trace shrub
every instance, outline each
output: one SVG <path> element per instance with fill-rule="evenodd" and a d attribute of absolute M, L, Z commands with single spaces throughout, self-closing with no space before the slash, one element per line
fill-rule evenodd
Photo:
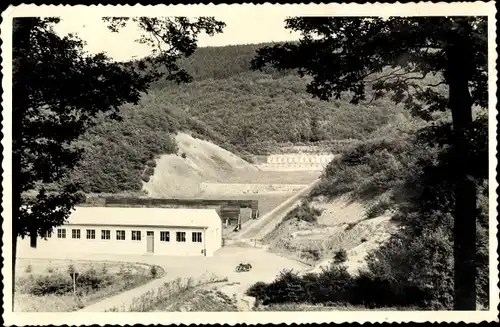
<path fill-rule="evenodd" d="M 265 288 L 267 287 L 267 283 L 260 281 L 252 285 L 245 293 L 246 295 L 257 298 L 261 300 L 263 300 L 265 297 Z"/>
<path fill-rule="evenodd" d="M 313 248 L 307 248 L 302 250 L 302 256 L 306 258 L 313 259 L 311 260 L 318 261 L 320 258 L 320 253 L 319 249 Z"/>
<path fill-rule="evenodd" d="M 152 159 L 148 160 L 146 163 L 146 166 L 151 167 L 153 168 L 157 166 L 157 164 L 155 160 L 150 160 Z"/>
<path fill-rule="evenodd" d="M 247 162 L 252 164 L 256 162 L 255 161 L 254 158 L 250 155 L 242 155 L 241 158 Z"/>
<path fill-rule="evenodd" d="M 49 273 L 53 273 L 55 269 L 52 267 L 52 263 L 50 261 L 46 269 L 46 271 Z"/>
<path fill-rule="evenodd" d="M 146 183 L 150 181 L 150 176 L 144 175 L 141 177 L 142 181 Z"/>
<path fill-rule="evenodd" d="M 118 273 L 119 277 L 123 279 L 125 283 L 126 286 L 130 285 L 132 282 L 133 277 L 130 269 L 128 268 L 125 269 L 124 266 L 121 266 L 119 271 Z"/>
<path fill-rule="evenodd" d="M 304 221 L 312 223 L 316 223 L 317 222 L 317 218 L 321 215 L 321 210 L 313 207 L 308 203 L 306 202 L 301 204 L 295 208 L 286 215 L 284 219 L 285 221 L 288 220 L 295 218 Z"/>
<path fill-rule="evenodd" d="M 311 279 L 312 283 L 309 287 L 313 290 L 313 303 L 349 302 L 351 302 L 352 296 L 352 291 L 354 283 L 354 279 L 348 272 L 346 267 L 342 265 L 330 265 L 327 269 L 323 268 L 321 272 L 317 275 L 317 279 Z"/>
<path fill-rule="evenodd" d="M 368 219 L 370 219 L 378 217 L 385 213 L 387 210 L 391 208 L 391 203 L 390 203 L 386 201 L 377 201 L 377 202 L 373 204 L 366 210 L 365 217 Z"/>
<path fill-rule="evenodd" d="M 112 276 L 98 272 L 92 266 L 87 270 L 82 272 L 79 276 L 77 280 L 77 286 L 83 289 L 88 292 L 98 290 L 106 287 L 112 284 Z"/>
<path fill-rule="evenodd" d="M 144 173 L 146 176 L 150 176 L 153 175 L 155 170 L 154 171 L 154 167 L 148 166 L 147 166 Z"/>
<path fill-rule="evenodd" d="M 158 269 L 156 265 L 152 265 L 150 268 L 150 274 L 152 277 L 153 278 L 157 278 L 159 273 Z"/>
<path fill-rule="evenodd" d="M 73 265 L 72 263 L 68 265 L 68 267 L 67 272 L 72 276 L 76 271 L 74 264 Z"/>
<path fill-rule="evenodd" d="M 319 274 L 310 273 L 300 276 L 296 272 L 284 270 L 280 274 L 274 281 L 268 284 L 261 282 L 252 285 L 247 291 L 247 295 L 253 296 L 264 305 L 282 303 L 329 303 L 334 302 L 349 301 L 351 297 L 351 290 L 353 287 L 353 280 L 344 266 L 332 266 L 327 269 L 323 269 Z"/>
<path fill-rule="evenodd" d="M 341 263 L 346 262 L 348 258 L 346 250 L 342 248 L 342 249 L 339 250 L 335 252 L 334 257 L 334 263 L 338 264 Z"/>
<path fill-rule="evenodd" d="M 181 155 L 181 156 L 183 159 L 187 158 L 187 154 L 183 152 Z"/>
<path fill-rule="evenodd" d="M 26 289 L 29 293 L 36 296 L 40 296 L 53 294 L 58 295 L 63 295 L 72 292 L 73 288 L 73 284 L 69 278 L 69 276 L 65 276 L 61 274 L 53 274 L 51 275 L 44 275 L 38 276 L 32 280 L 32 283 Z"/>
<path fill-rule="evenodd" d="M 32 268 L 31 264 L 28 264 L 25 269 L 25 271 L 24 269 L 25 273 L 30 273 L 32 272 Z"/>
<path fill-rule="evenodd" d="M 370 308 L 391 307 L 395 306 L 402 307 L 410 307 L 412 306 L 425 307 L 428 294 L 425 290 L 418 287 L 406 281 L 399 281 L 392 279 L 387 279 L 377 276 L 375 276 L 370 273 L 363 272 L 354 280 L 354 284 L 351 293 L 350 304 L 361 304 Z"/>

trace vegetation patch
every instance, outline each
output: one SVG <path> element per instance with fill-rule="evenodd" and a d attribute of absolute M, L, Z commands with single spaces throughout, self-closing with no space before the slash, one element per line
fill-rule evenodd
<path fill-rule="evenodd" d="M 16 279 L 15 311 L 22 311 L 51 312 L 75 311 L 105 298 L 142 285 L 156 278 L 163 276 L 164 271 L 161 267 L 130 264 L 106 263 L 86 263 L 79 262 L 75 269 L 75 264 L 69 263 L 64 268 L 61 264 L 54 266 L 49 262 L 45 270 L 39 269 L 29 271 Z M 73 284 L 72 273 L 77 273 L 76 283 Z M 27 267 L 33 267 L 30 263 Z"/>
<path fill-rule="evenodd" d="M 133 299 L 131 304 L 127 307 L 113 307 L 106 311 L 112 312 L 139 312 L 162 311 L 176 311 L 167 308 L 178 308 L 185 303 L 179 301 L 179 299 L 190 299 L 187 295 L 192 294 L 201 286 L 224 282 L 228 281 L 227 277 L 222 278 L 212 275 L 207 277 L 203 277 L 197 280 L 190 278 L 178 278 L 172 281 L 165 282 L 164 285 L 154 290 L 149 291 L 142 295 Z M 198 304 L 202 306 L 202 299 L 199 299 Z"/>
<path fill-rule="evenodd" d="M 306 90 L 306 82 L 291 71 L 278 73 L 272 70 L 257 72 L 251 71 L 250 62 L 258 45 L 240 45 L 236 46 L 197 49 L 190 59 L 180 62 L 180 66 L 193 74 L 194 82 L 181 85 L 160 81 L 151 87 L 147 94 L 143 94 L 137 105 L 125 104 L 120 107 L 121 122 L 102 116 L 95 118 L 95 124 L 73 145 L 86 149 L 83 158 L 69 178 L 71 182 L 78 182 L 86 193 L 113 193 L 141 190 L 143 183 L 150 181 L 151 171 L 144 173 L 146 167 L 154 168 L 153 161 L 160 155 L 178 153 L 178 148 L 173 136 L 180 131 L 190 132 L 195 137 L 210 141 L 252 162 L 251 155 L 278 152 L 285 144 L 312 146 L 317 145 L 324 150 L 337 152 L 365 138 L 383 126 L 394 121 L 401 108 L 383 99 L 377 99 L 370 106 L 354 105 L 344 98 L 327 103 L 310 97 Z M 181 158 L 186 158 L 186 154 L 180 153 Z"/>
<path fill-rule="evenodd" d="M 304 202 L 299 205 L 289 212 L 282 221 L 287 221 L 292 219 L 296 219 L 310 223 L 316 223 L 318 218 L 321 214 L 321 210 L 313 207 L 310 203 Z"/>
<path fill-rule="evenodd" d="M 354 277 L 349 274 L 343 265 L 332 265 L 327 269 L 323 269 L 322 273 L 308 273 L 301 276 L 297 272 L 283 270 L 274 282 L 268 283 L 257 283 L 248 289 L 246 294 L 256 298 L 257 305 L 288 304 L 292 303 L 299 304 L 318 304 L 328 306 L 335 303 L 345 306 L 363 306 L 367 308 L 404 307 L 427 307 L 430 293 L 417 288 L 410 284 L 403 285 L 392 281 L 378 278 L 366 273 Z"/>

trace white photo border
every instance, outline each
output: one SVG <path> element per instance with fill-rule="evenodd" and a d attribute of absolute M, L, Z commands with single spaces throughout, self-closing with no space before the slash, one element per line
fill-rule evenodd
<path fill-rule="evenodd" d="M 495 64 L 497 59 L 496 42 L 496 10 L 494 2 L 478 2 L 432 3 L 428 2 L 383 4 L 379 3 L 355 4 L 309 4 L 291 5 L 265 4 L 200 5 L 114 6 L 25 5 L 11 6 L 2 13 L 3 21 L 1 25 L 3 89 L 2 104 L 3 111 L 2 132 L 3 160 L 2 164 L 3 174 L 2 218 L 3 242 L 2 252 L 4 265 L 2 269 L 4 310 L 3 319 L 6 325 L 98 325 L 111 324 L 115 325 L 150 324 L 232 324 L 243 323 L 250 324 L 283 323 L 287 324 L 355 322 L 359 323 L 372 322 L 465 322 L 498 321 L 498 307 L 499 303 L 498 274 L 497 204 L 496 157 L 497 73 Z M 78 313 L 12 312 L 11 276 L 12 250 L 11 202 L 12 182 L 11 160 L 12 154 L 12 93 L 11 89 L 12 67 L 12 17 L 38 16 L 47 17 L 61 16 L 76 11 L 79 15 L 110 16 L 217 16 L 222 12 L 232 11 L 236 14 L 244 14 L 247 6 L 260 6 L 262 11 L 278 5 L 286 16 L 481 16 L 488 16 L 489 125 L 489 211 L 490 227 L 489 231 L 490 251 L 490 310 L 470 312 L 452 311 L 368 311 L 304 312 L 235 312 L 199 313 L 192 312 L 138 313 Z"/>

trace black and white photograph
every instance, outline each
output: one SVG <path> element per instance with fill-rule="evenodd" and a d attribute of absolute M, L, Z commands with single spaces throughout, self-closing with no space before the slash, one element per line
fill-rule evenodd
<path fill-rule="evenodd" d="M 7 325 L 38 325 L 247 323 L 418 322 L 499 322 L 497 184 L 496 11 L 494 2 L 357 4 L 138 6 L 12 6 L 2 13 L 2 197 L 3 319 Z"/>

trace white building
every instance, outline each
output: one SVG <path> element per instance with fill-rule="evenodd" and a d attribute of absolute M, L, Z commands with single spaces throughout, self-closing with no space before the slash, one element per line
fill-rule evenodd
<path fill-rule="evenodd" d="M 54 254 L 83 253 L 172 255 L 187 256 L 210 256 L 222 246 L 222 221 L 215 209 L 128 208 L 118 207 L 77 207 L 72 213 L 65 224 L 54 229 L 52 234 L 45 239 L 39 238 L 36 248 L 31 248 L 29 237 L 18 241 L 18 256 L 34 254 L 38 256 L 44 253 Z"/>

